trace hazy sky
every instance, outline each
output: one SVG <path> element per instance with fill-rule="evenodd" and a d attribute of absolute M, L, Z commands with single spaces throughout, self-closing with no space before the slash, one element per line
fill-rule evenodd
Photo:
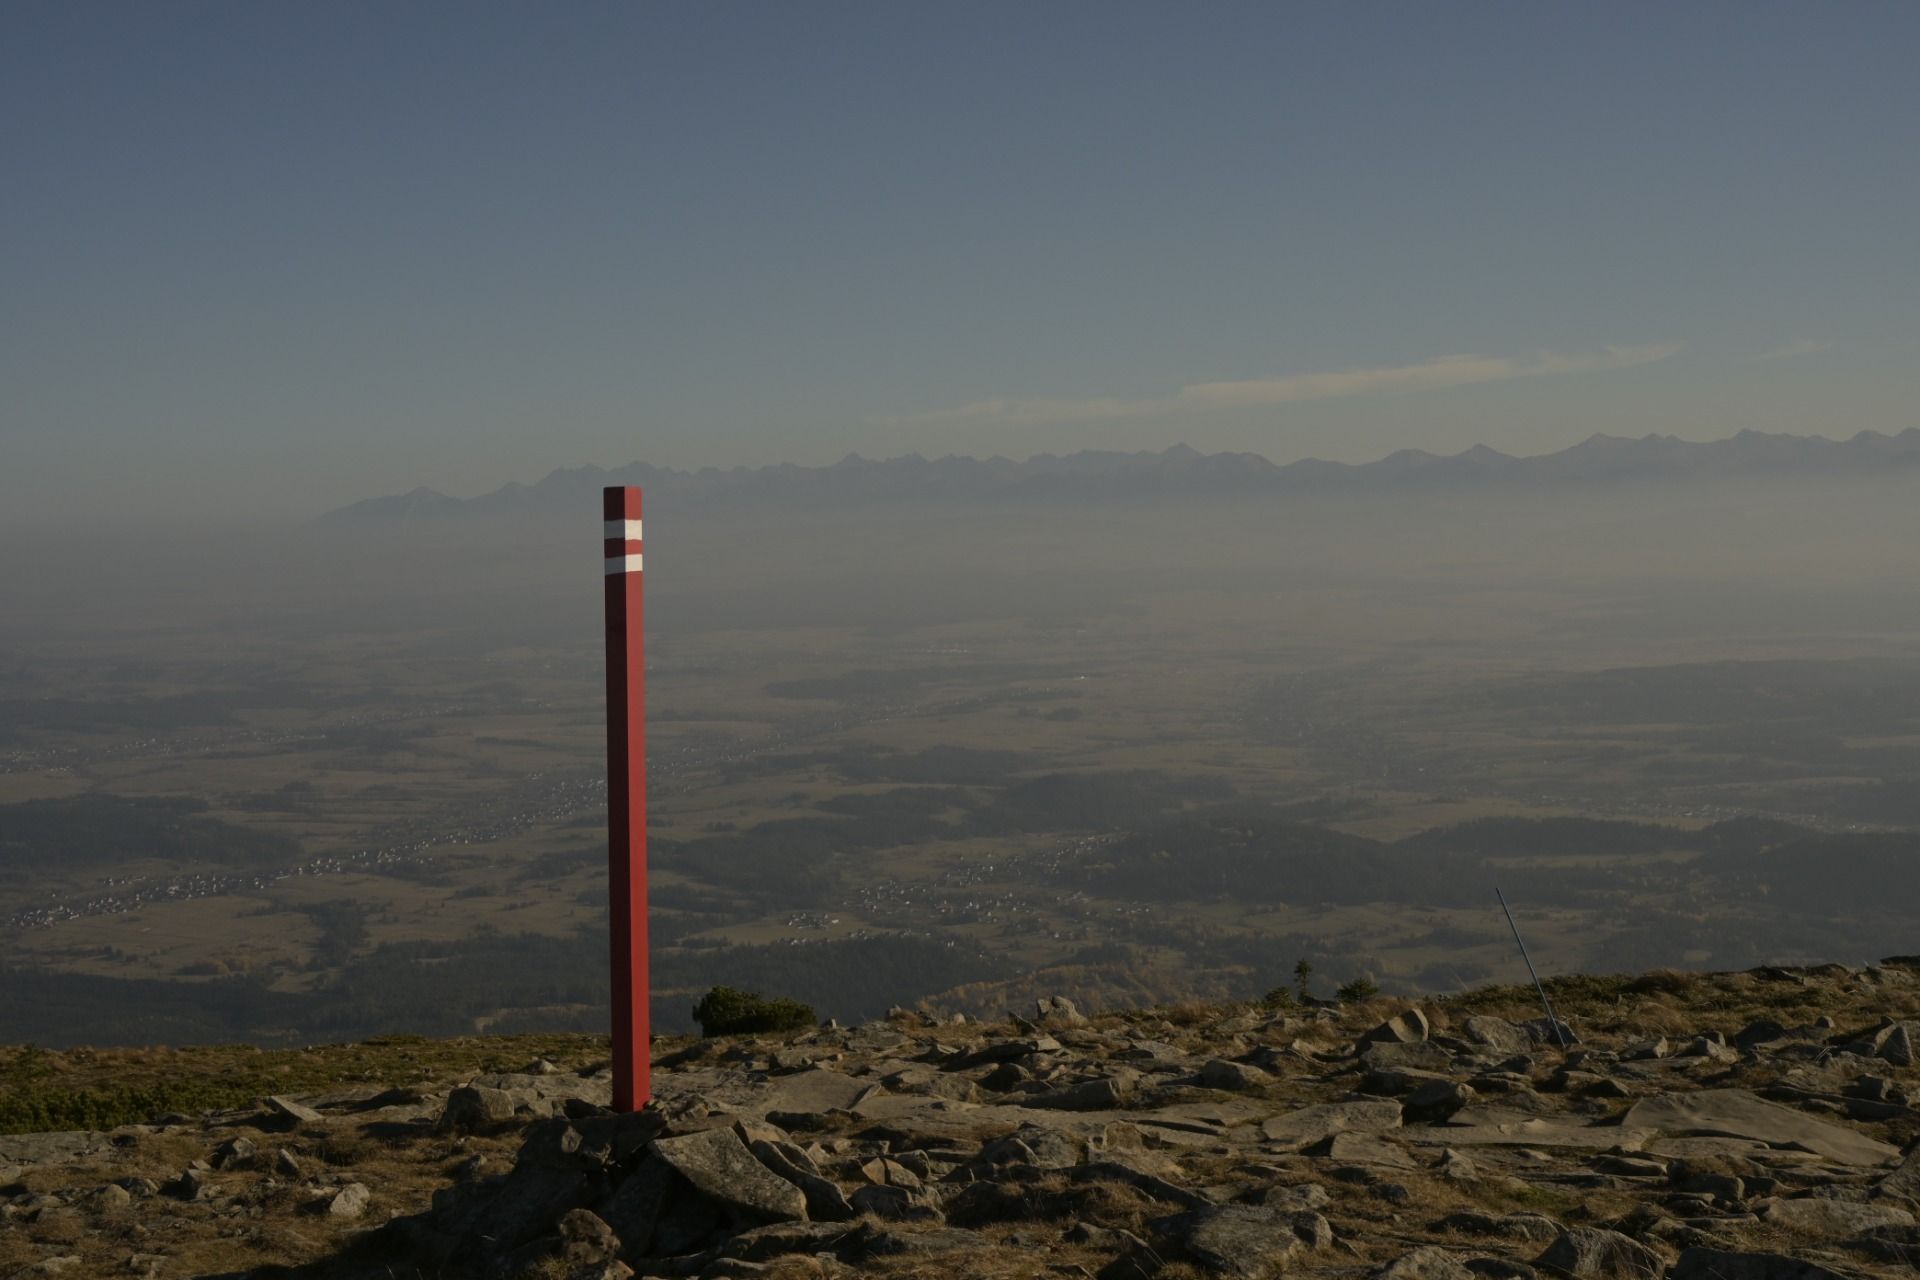
<path fill-rule="evenodd" d="M 881 455 L 1194 446 L 1364 460 L 1403 446 L 1546 451 L 1600 430 L 1712 438 L 1742 427 L 1837 434 L 1920 425 L 1920 97 L 1913 86 L 1920 6 L 1900 4 L 869 4 L 10 3 L 0 19 L 0 519 L 324 506 L 424 483 L 463 495 L 580 462 L 696 465 Z"/>

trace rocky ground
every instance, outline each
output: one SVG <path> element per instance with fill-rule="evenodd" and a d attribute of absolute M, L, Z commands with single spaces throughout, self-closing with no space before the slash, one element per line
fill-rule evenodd
<path fill-rule="evenodd" d="M 1104 1280 L 1296 1274 L 1412 1280 L 1520 1280 L 1562 1276 L 1648 1280 L 1800 1280 L 1913 1274 L 1920 1263 L 1919 959 L 1877 965 L 1560 982 L 1557 1002 L 1571 1046 L 1511 988 L 1418 1004 L 1380 999 L 1348 1007 L 1200 1006 L 1085 1017 L 1062 1000 L 1001 1024 L 935 1024 L 909 1013 L 865 1027 L 656 1045 L 655 1106 L 634 1117 L 608 1113 L 605 1068 L 585 1060 L 393 1089 L 375 1083 L 111 1131 L 0 1136 L 0 1276 L 521 1277 L 605 1280 L 627 1276 L 1089 1276 Z"/>

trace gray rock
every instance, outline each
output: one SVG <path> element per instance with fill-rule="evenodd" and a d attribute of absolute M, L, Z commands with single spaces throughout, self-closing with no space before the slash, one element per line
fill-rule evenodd
<path fill-rule="evenodd" d="M 1377 1132 L 1400 1127 L 1402 1120 L 1402 1106 L 1396 1101 L 1371 1099 L 1309 1106 L 1270 1118 L 1262 1123 L 1262 1133 L 1268 1141 L 1292 1150 L 1301 1150 L 1341 1132 Z"/>
<path fill-rule="evenodd" d="M 770 1081 L 761 1095 L 766 1102 L 762 1110 L 805 1113 L 851 1110 L 862 1099 L 875 1091 L 874 1085 L 828 1069 L 816 1068 Z"/>
<path fill-rule="evenodd" d="M 1545 1016 L 1518 1024 L 1535 1045 L 1558 1047 L 1563 1040 L 1568 1045 L 1578 1044 L 1578 1037 L 1570 1025 L 1562 1021 L 1549 1021 Z"/>
<path fill-rule="evenodd" d="M 752 1154 L 773 1173 L 798 1187 L 806 1198 L 807 1218 L 815 1222 L 840 1222 L 852 1220 L 857 1214 L 838 1185 L 822 1175 L 803 1150 L 792 1144 L 757 1139 L 749 1144 Z"/>
<path fill-rule="evenodd" d="M 1128 1061 L 1179 1062 L 1187 1056 L 1176 1047 L 1163 1041 L 1147 1039 L 1136 1039 L 1128 1042 L 1126 1046 L 1112 1055 L 1116 1060 Z"/>
<path fill-rule="evenodd" d="M 1885 1204 L 1863 1203 L 1818 1196 L 1770 1200 L 1761 1208 L 1760 1217 L 1770 1225 L 1797 1232 L 1825 1237 L 1835 1237 L 1854 1234 L 1881 1227 L 1915 1225 L 1915 1216 L 1906 1210 Z"/>
<path fill-rule="evenodd" d="M 348 1220 L 357 1218 L 363 1214 L 371 1202 L 371 1193 L 363 1183 L 354 1182 L 348 1184 L 327 1198 L 324 1205 L 324 1213 L 333 1219 Z"/>
<path fill-rule="evenodd" d="M 1507 1055 L 1525 1053 L 1531 1046 L 1532 1040 L 1523 1029 L 1503 1019 L 1490 1016 L 1480 1015 L 1467 1018 L 1462 1028 L 1466 1039 L 1496 1053 Z"/>
<path fill-rule="evenodd" d="M 979 1158 L 991 1165 L 1014 1163 L 1030 1165 L 1039 1168 L 1063 1168 L 1079 1164 L 1084 1154 L 1081 1144 L 1065 1134 L 1052 1130 L 1028 1127 L 982 1145 Z"/>
<path fill-rule="evenodd" d="M 1872 1039 L 1873 1055 L 1898 1066 L 1913 1066 L 1916 1062 L 1916 1051 L 1912 1031 L 1908 1023 L 1897 1022 L 1877 1033 Z"/>
<path fill-rule="evenodd" d="M 1672 1056 L 1677 1059 L 1697 1059 L 1720 1064 L 1732 1064 L 1741 1061 L 1741 1051 L 1714 1037 L 1700 1035 L 1674 1051 Z"/>
<path fill-rule="evenodd" d="M 948 1064 L 951 1069 L 964 1069 L 977 1066 L 1024 1059 L 1037 1055 L 1060 1052 L 1062 1045 L 1050 1035 L 1037 1035 L 1029 1037 L 991 1042 Z"/>
<path fill-rule="evenodd" d="M 1431 1025 L 1424 1012 L 1417 1008 L 1411 1008 L 1379 1025 L 1361 1037 L 1361 1043 L 1367 1044 L 1384 1043 L 1409 1043 L 1425 1041 L 1430 1038 Z"/>
<path fill-rule="evenodd" d="M 1061 996 L 1041 997 L 1036 1003 L 1036 1018 L 1041 1024 L 1071 1027 L 1081 1027 L 1088 1025 L 1089 1019 L 1079 1012 L 1072 1000 Z"/>
<path fill-rule="evenodd" d="M 297 1158 L 285 1148 L 278 1148 L 275 1153 L 273 1164 L 274 1173 L 295 1180 L 302 1179 L 304 1172 Z"/>
<path fill-rule="evenodd" d="M 257 1147 L 251 1140 L 243 1136 L 236 1136 L 219 1145 L 212 1154 L 211 1161 L 214 1167 L 223 1169 L 243 1166 L 253 1160 L 257 1153 Z"/>
<path fill-rule="evenodd" d="M 1534 1265 L 1583 1280 L 1659 1280 L 1666 1268 L 1661 1257 L 1645 1245 L 1616 1231 L 1585 1227 L 1573 1227 L 1563 1232 L 1534 1261 Z"/>
<path fill-rule="evenodd" d="M 1224 1059 L 1216 1058 L 1208 1061 L 1202 1068 L 1199 1074 L 1200 1083 L 1205 1087 L 1229 1091 L 1240 1091 L 1258 1088 L 1273 1083 L 1273 1076 L 1257 1067 Z"/>
<path fill-rule="evenodd" d="M 1339 1165 L 1353 1165 L 1403 1169 L 1416 1169 L 1417 1163 L 1404 1148 L 1375 1134 L 1344 1132 L 1336 1134 L 1306 1149 L 1306 1154 Z"/>
<path fill-rule="evenodd" d="M 588 1209 L 575 1207 L 562 1215 L 558 1224 L 558 1233 L 562 1243 L 561 1258 L 572 1271 L 606 1266 L 621 1249 L 622 1241 L 607 1223 Z"/>
<path fill-rule="evenodd" d="M 1415 1249 L 1369 1273 L 1369 1280 L 1475 1280 L 1475 1274 L 1465 1266 L 1449 1251 L 1433 1246 L 1425 1246 Z"/>
<path fill-rule="evenodd" d="M 108 1184 L 96 1189 L 88 1198 L 89 1207 L 93 1212 L 103 1215 L 110 1215 L 126 1211 L 131 1205 L 132 1197 L 126 1188 L 113 1184 Z"/>
<path fill-rule="evenodd" d="M 514 1121 L 517 1110 L 516 1099 L 507 1090 L 481 1085 L 467 1085 L 453 1090 L 435 1126 L 436 1131 L 445 1133 L 484 1132 Z"/>
<path fill-rule="evenodd" d="M 1032 1108 L 1073 1111 L 1092 1111 L 1113 1109 L 1123 1106 L 1133 1089 L 1134 1079 L 1128 1074 L 1095 1079 L 1019 1099 L 1017 1105 Z"/>
<path fill-rule="evenodd" d="M 1876 1189 L 1878 1194 L 1900 1198 L 1909 1201 L 1920 1203 L 1920 1144 L 1915 1144 L 1908 1149 L 1899 1167 L 1878 1182 Z"/>
<path fill-rule="evenodd" d="M 668 1194 L 674 1187 L 678 1177 L 664 1160 L 647 1158 L 619 1184 L 612 1194 L 598 1205 L 598 1215 L 620 1239 L 629 1254 L 639 1256 L 649 1252 L 656 1224 L 659 1220 Z"/>
<path fill-rule="evenodd" d="M 754 1156 L 731 1129 L 715 1129 L 679 1137 L 655 1139 L 649 1149 L 701 1192 L 723 1204 L 770 1221 L 804 1220 L 807 1212 L 806 1197 L 800 1188 L 771 1172 Z"/>
<path fill-rule="evenodd" d="M 1299 1184 L 1270 1186 L 1260 1193 L 1259 1203 L 1268 1208 L 1285 1212 L 1307 1212 L 1322 1209 L 1330 1203 L 1330 1197 L 1325 1189 L 1317 1183 L 1308 1182 Z"/>
<path fill-rule="evenodd" d="M 1507 1258 L 1471 1258 L 1465 1264 L 1480 1280 L 1538 1280 L 1539 1273 L 1530 1265 Z"/>
<path fill-rule="evenodd" d="M 266 1098 L 263 1103 L 269 1110 L 285 1120 L 297 1124 L 307 1124 L 323 1122 L 324 1117 L 320 1112 L 285 1096 L 274 1095 Z"/>
<path fill-rule="evenodd" d="M 1400 1101 L 1407 1116 L 1428 1121 L 1446 1119 L 1475 1100 L 1476 1092 L 1470 1085 L 1452 1080 L 1440 1079 L 1425 1081 Z"/>
<path fill-rule="evenodd" d="M 1161 1234 L 1178 1239 L 1184 1251 L 1211 1272 L 1252 1280 L 1266 1276 L 1281 1263 L 1319 1240 L 1325 1220 L 1315 1213 L 1289 1214 L 1262 1207 L 1231 1205 L 1197 1209 L 1156 1224 Z"/>
<path fill-rule="evenodd" d="M 1762 1100 L 1746 1090 L 1716 1089 L 1644 1099 L 1630 1107 L 1621 1121 L 1625 1128 L 1657 1130 L 1668 1135 L 1701 1135 L 1746 1138 L 1774 1147 L 1809 1152 L 1843 1164 L 1871 1166 L 1891 1163 L 1899 1154 L 1897 1149 L 1852 1130 Z"/>

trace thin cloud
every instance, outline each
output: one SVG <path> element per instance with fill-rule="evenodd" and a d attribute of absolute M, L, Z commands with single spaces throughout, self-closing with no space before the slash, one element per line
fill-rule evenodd
<path fill-rule="evenodd" d="M 1002 425 L 1048 425 L 1164 414 L 1260 407 L 1355 396 L 1403 394 L 1476 384 L 1632 367 L 1667 359 L 1680 349 L 1676 343 L 1608 347 L 1596 353 L 1573 355 L 1546 353 L 1530 358 L 1465 355 L 1445 356 L 1410 365 L 1305 373 L 1269 378 L 1187 384 L 1171 396 L 1151 398 L 992 398 L 955 407 L 886 419 L 890 424 L 987 423 Z"/>

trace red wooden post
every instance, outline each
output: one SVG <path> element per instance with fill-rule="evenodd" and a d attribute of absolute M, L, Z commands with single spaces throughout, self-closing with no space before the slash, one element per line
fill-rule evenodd
<path fill-rule="evenodd" d="M 608 758 L 610 923 L 612 998 L 613 1110 L 626 1113 L 645 1107 L 650 1099 L 650 1002 L 646 892 L 646 818 L 641 490 L 636 487 L 608 487 L 603 490 Z"/>

